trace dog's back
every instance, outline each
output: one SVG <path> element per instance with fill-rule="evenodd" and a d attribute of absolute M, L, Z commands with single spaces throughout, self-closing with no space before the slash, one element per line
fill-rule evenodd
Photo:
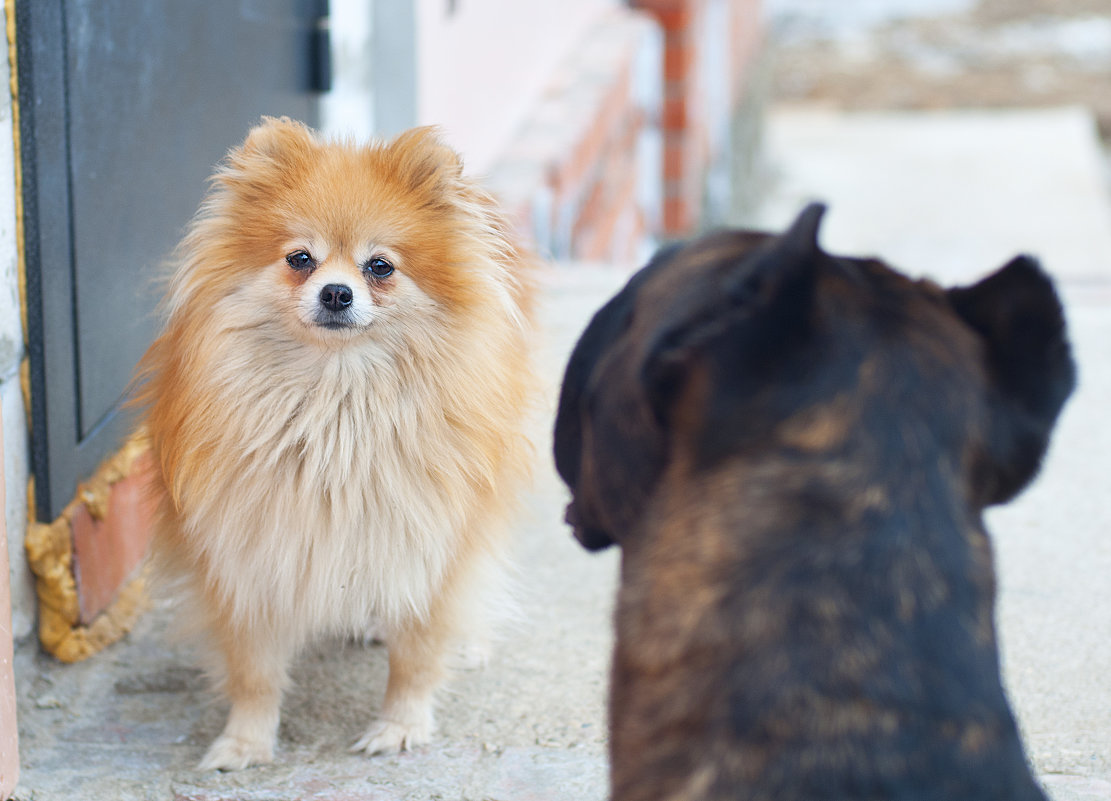
<path fill-rule="evenodd" d="M 568 373 L 555 436 L 560 470 L 574 491 L 569 516 L 584 544 L 621 543 L 623 559 L 611 697 L 613 798 L 633 799 L 1044 799 L 1029 770 L 1001 684 L 994 628 L 994 571 L 981 509 L 1013 497 L 1036 473 L 1052 425 L 1075 380 L 1059 304 L 1048 280 L 1030 259 L 1018 259 L 973 288 L 949 290 L 907 279 L 878 262 L 831 257 L 815 245 L 820 208 L 810 208 L 782 238 L 722 234 L 670 251 L 596 319 Z"/>

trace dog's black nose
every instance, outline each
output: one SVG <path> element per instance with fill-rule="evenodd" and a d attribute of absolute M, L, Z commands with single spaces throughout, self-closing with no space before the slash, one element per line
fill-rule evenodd
<path fill-rule="evenodd" d="M 329 284 L 324 286 L 320 293 L 319 298 L 322 305 L 329 310 L 334 311 L 340 311 L 350 306 L 353 300 L 353 294 L 351 288 L 345 285 L 333 284 Z"/>

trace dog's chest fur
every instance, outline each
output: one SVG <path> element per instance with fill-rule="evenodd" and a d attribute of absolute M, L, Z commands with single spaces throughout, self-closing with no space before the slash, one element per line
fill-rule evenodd
<path fill-rule="evenodd" d="M 202 549 L 211 575 L 236 602 L 256 604 L 265 598 L 268 613 L 303 617 L 309 629 L 358 629 L 370 617 L 395 621 L 424 613 L 429 595 L 456 551 L 458 534 L 471 507 L 470 498 L 460 496 L 460 487 L 468 487 L 466 440 L 454 431 L 434 377 L 406 368 L 405 360 L 387 359 L 379 349 L 368 347 L 313 353 L 297 348 L 245 348 L 215 365 L 206 397 L 215 408 L 196 413 L 219 415 L 219 433 L 207 461 L 206 489 L 183 496 L 183 534 Z"/>

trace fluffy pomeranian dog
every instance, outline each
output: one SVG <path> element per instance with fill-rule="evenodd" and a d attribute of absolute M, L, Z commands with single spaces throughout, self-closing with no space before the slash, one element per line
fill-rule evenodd
<path fill-rule="evenodd" d="M 159 469 L 160 501 L 153 563 L 182 589 L 185 602 L 213 647 L 212 676 L 231 704 L 226 727 L 201 760 L 201 769 L 236 769 L 272 760 L 289 662 L 313 638 L 383 632 L 389 651 L 389 678 L 380 714 L 353 748 L 371 753 L 399 750 L 427 742 L 433 730 L 433 694 L 446 678 L 449 651 L 483 638 L 481 595 L 504 571 L 508 517 L 530 461 L 523 423 L 534 386 L 528 356 L 530 305 L 526 259 L 511 245 L 493 200 L 462 174 L 461 160 L 427 128 L 368 146 L 323 141 L 305 126 L 287 119 L 264 119 L 223 162 L 176 255 L 165 301 L 166 326 L 139 364 L 137 396 Z"/>

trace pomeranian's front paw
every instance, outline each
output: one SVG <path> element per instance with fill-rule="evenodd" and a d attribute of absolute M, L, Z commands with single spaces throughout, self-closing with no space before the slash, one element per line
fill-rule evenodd
<path fill-rule="evenodd" d="M 427 722 L 404 724 L 386 720 L 376 720 L 365 733 L 350 749 L 354 752 L 364 752 L 370 755 L 385 753 L 393 753 L 408 750 L 430 742 L 433 727 L 430 715 Z"/>
<path fill-rule="evenodd" d="M 252 740 L 221 734 L 212 744 L 198 766 L 199 770 L 220 770 L 224 771 L 239 770 L 258 764 L 273 762 L 273 742 Z"/>

